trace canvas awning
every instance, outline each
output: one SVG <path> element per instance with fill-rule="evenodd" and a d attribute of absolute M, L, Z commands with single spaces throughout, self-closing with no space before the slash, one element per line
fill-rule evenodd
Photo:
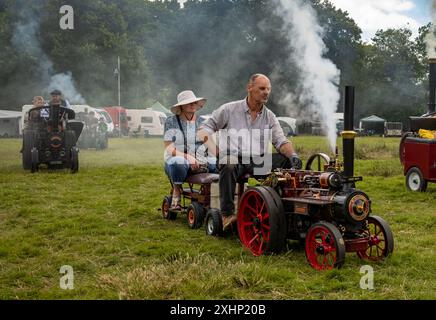
<path fill-rule="evenodd" d="M 22 116 L 22 112 L 6 110 L 0 110 L 0 119 L 9 119 L 20 118 Z"/>
<path fill-rule="evenodd" d="M 363 122 L 386 122 L 386 120 L 379 117 L 375 115 L 371 115 L 371 116 L 364 118 L 359 121 Z"/>
<path fill-rule="evenodd" d="M 170 110 L 164 107 L 159 101 L 155 101 L 150 108 L 151 109 L 155 111 L 164 112 L 162 113 L 168 114 L 172 114 Z"/>

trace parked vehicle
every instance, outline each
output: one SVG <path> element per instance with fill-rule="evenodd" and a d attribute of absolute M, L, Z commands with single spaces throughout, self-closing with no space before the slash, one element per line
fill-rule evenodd
<path fill-rule="evenodd" d="M 106 122 L 107 128 L 107 132 L 109 136 L 112 136 L 114 131 L 114 124 L 112 119 L 109 113 L 105 110 L 100 108 L 96 108 L 96 112 L 102 116 L 104 119 L 105 124 Z"/>
<path fill-rule="evenodd" d="M 413 191 L 425 192 L 427 188 L 428 182 L 436 182 L 436 139 L 423 139 L 418 136 L 419 129 L 436 130 L 436 118 L 431 117 L 431 114 L 428 115 L 423 117 L 410 117 L 410 132 L 406 132 L 403 136 L 400 143 L 400 160 L 403 166 L 407 189 Z"/>
<path fill-rule="evenodd" d="M 387 137 L 400 137 L 402 136 L 403 126 L 402 122 L 386 122 L 385 125 L 385 129 L 384 136 Z"/>
<path fill-rule="evenodd" d="M 127 118 L 129 126 L 129 135 L 138 137 L 139 136 L 149 137 L 150 136 L 163 136 L 164 132 L 164 125 L 167 117 L 164 113 L 156 111 L 149 109 L 126 109 L 127 114 Z"/>
<path fill-rule="evenodd" d="M 127 113 L 125 108 L 120 106 L 108 106 L 103 108 L 109 113 L 114 125 L 113 135 L 116 136 L 122 135 L 125 136 L 129 134 L 129 127 L 127 117 Z"/>
<path fill-rule="evenodd" d="M 285 135 L 286 136 L 295 136 L 298 134 L 297 125 L 297 119 L 289 117 L 277 117 L 278 120 L 280 125 L 282 128 Z"/>

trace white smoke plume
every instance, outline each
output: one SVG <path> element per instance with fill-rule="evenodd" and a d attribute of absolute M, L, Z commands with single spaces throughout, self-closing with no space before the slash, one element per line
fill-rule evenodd
<path fill-rule="evenodd" d="M 334 117 L 340 98 L 338 87 L 340 79 L 340 72 L 332 62 L 324 57 L 327 49 L 323 41 L 323 29 L 319 24 L 317 19 L 315 10 L 307 3 L 301 0 L 274 0 L 277 4 L 276 9 L 278 15 L 283 17 L 284 21 L 284 31 L 293 49 L 291 58 L 299 70 L 299 82 L 298 95 L 290 95 L 288 100 L 297 104 L 309 105 L 313 114 L 319 116 L 327 136 L 333 153 L 336 146 L 336 125 Z"/>
<path fill-rule="evenodd" d="M 12 40 L 13 46 L 20 51 L 28 54 L 30 59 L 33 59 L 37 62 L 38 68 L 37 72 L 39 77 L 43 83 L 48 83 L 44 93 L 46 94 L 50 93 L 53 89 L 61 90 L 65 98 L 74 103 L 82 104 L 86 103 L 84 98 L 78 93 L 74 83 L 72 73 L 68 71 L 64 73 L 55 74 L 53 64 L 42 48 L 38 38 L 40 23 L 38 19 L 38 12 L 33 8 L 26 6 L 19 13 L 19 20 L 15 25 Z"/>
<path fill-rule="evenodd" d="M 70 103 L 77 104 L 86 104 L 85 100 L 82 96 L 76 89 L 73 80 L 72 73 L 68 71 L 69 72 L 57 74 L 51 77 L 48 87 L 49 92 L 55 89 L 57 89 L 61 91 L 64 97 L 68 99 Z"/>
<path fill-rule="evenodd" d="M 430 30 L 426 38 L 427 49 L 427 53 L 428 57 L 432 59 L 436 59 L 436 7 L 436 0 L 432 0 L 432 6 L 431 10 L 432 16 L 432 24 L 430 28 Z"/>

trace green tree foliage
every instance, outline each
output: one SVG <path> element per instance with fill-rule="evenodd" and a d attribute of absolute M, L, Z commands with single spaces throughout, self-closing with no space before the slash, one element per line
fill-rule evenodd
<path fill-rule="evenodd" d="M 97 0 L 93 1 L 71 0 L 67 3 L 74 8 L 75 30 L 62 30 L 59 26 L 61 0 L 0 0 L 0 108 L 15 109 L 30 101 L 33 95 L 47 94 L 46 89 L 52 75 L 71 71 L 77 89 L 89 104 L 97 106 L 113 105 L 117 104 L 117 80 L 114 75 L 118 55 L 121 59 L 121 96 L 123 105 L 130 108 L 142 108 L 157 100 L 168 106 L 174 103 L 178 92 L 189 89 L 209 99 L 203 112 L 210 112 L 224 102 L 244 97 L 247 79 L 251 74 L 259 72 L 270 75 L 273 80 L 273 93 L 269 106 L 280 113 L 279 98 L 284 93 L 294 93 L 299 81 L 298 69 L 289 58 L 292 54 L 292 45 L 284 34 L 282 18 L 276 12 L 275 1 L 259 0 L 188 0 L 181 9 L 176 0 L 167 1 L 121 0 Z M 336 8 L 329 1 L 311 0 L 319 21 L 324 30 L 323 39 L 328 49 L 326 57 L 334 62 L 341 72 L 341 86 L 354 84 L 357 88 L 357 103 L 356 118 L 374 113 L 391 121 L 404 120 L 408 115 L 422 113 L 426 109 L 427 65 L 425 38 L 430 26 L 422 27 L 417 39 L 412 39 L 410 30 L 404 29 L 379 31 L 371 43 L 362 43 L 360 29 L 347 13 Z"/>
<path fill-rule="evenodd" d="M 426 103 L 427 71 L 425 55 L 425 47 L 422 42 L 428 29 L 422 28 L 418 37 L 413 40 L 411 31 L 407 29 L 391 29 L 378 31 L 373 39 L 373 44 L 362 45 L 361 79 L 359 86 L 361 109 L 360 113 L 375 114 L 391 121 L 402 121 L 406 124 L 408 116 L 422 114 L 426 109 Z"/>

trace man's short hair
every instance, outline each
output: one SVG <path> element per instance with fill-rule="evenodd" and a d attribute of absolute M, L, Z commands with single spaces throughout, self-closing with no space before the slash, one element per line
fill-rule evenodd
<path fill-rule="evenodd" d="M 60 95 L 58 96 L 62 95 L 61 91 L 56 89 L 54 90 L 50 93 L 52 96 L 55 95 Z"/>
<path fill-rule="evenodd" d="M 247 83 L 252 84 L 253 84 L 258 77 L 262 76 L 267 77 L 264 75 L 259 73 L 255 73 L 257 74 L 253 74 L 251 77 L 250 75 L 249 82 Z"/>

